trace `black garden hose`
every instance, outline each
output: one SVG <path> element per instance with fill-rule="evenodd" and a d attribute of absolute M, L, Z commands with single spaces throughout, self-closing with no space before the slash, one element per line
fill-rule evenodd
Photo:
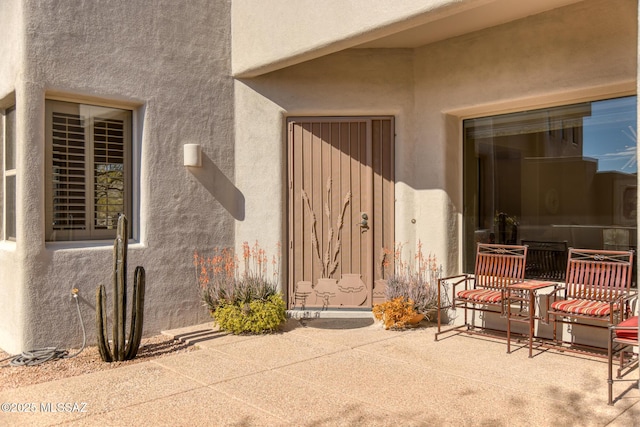
<path fill-rule="evenodd" d="M 78 314 L 83 335 L 83 341 L 82 346 L 79 351 L 71 355 L 70 356 L 68 350 L 64 350 L 53 347 L 45 347 L 24 352 L 19 355 L 7 357 L 7 358 L 0 360 L 2 362 L 10 360 L 9 365 L 14 366 L 33 366 L 41 364 L 50 360 L 69 358 L 75 357 L 83 351 L 86 345 L 86 332 L 80 310 L 77 293 L 77 288 L 72 291 L 73 298 L 75 299 Z"/>

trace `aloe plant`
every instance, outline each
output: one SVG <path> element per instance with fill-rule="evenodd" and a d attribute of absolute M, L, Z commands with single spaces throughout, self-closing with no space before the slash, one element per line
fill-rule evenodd
<path fill-rule="evenodd" d="M 125 334 L 126 320 L 127 268 L 128 222 L 125 215 L 120 215 L 117 224 L 117 236 L 114 241 L 113 260 L 113 316 L 112 320 L 113 326 L 112 340 L 113 348 L 109 345 L 107 326 L 106 303 L 106 294 L 104 285 L 99 286 L 96 296 L 96 322 L 98 346 L 102 360 L 106 362 L 130 360 L 135 357 L 139 348 L 142 336 L 145 286 L 145 271 L 143 267 L 137 266 L 134 273 L 133 304 L 131 311 L 130 330 L 127 340 Z"/>

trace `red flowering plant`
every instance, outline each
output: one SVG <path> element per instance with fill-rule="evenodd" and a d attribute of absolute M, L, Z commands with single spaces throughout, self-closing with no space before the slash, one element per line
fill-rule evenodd
<path fill-rule="evenodd" d="M 220 327 L 234 333 L 253 332 L 262 332 L 275 329 L 285 319 L 285 305 L 281 295 L 278 291 L 280 257 L 279 244 L 277 252 L 270 260 L 265 250 L 256 242 L 252 247 L 245 241 L 242 246 L 241 261 L 233 248 L 214 249 L 213 255 L 205 257 L 194 251 L 193 260 L 197 281 L 201 294 L 202 301 Z M 265 310 L 270 312 L 265 314 Z"/>

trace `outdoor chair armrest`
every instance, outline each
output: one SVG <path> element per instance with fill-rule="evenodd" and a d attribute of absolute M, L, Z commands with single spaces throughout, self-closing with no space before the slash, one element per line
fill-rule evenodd
<path fill-rule="evenodd" d="M 638 299 L 639 297 L 637 290 L 632 290 L 628 292 L 624 292 L 622 295 L 622 300 L 623 302 L 628 304 Z"/>
<path fill-rule="evenodd" d="M 640 296 L 637 290 L 633 289 L 626 295 L 624 299 L 625 309 L 625 314 L 624 318 L 632 317 L 636 311 L 636 306 L 638 303 L 638 299 Z"/>
<path fill-rule="evenodd" d="M 566 284 L 564 283 L 556 283 L 554 286 L 553 290 L 547 295 L 550 297 L 551 297 L 555 298 L 559 291 L 563 291 L 566 290 Z"/>
<path fill-rule="evenodd" d="M 446 281 L 458 278 L 463 278 L 463 280 L 469 278 L 470 274 L 465 273 L 463 274 L 454 275 L 450 276 L 441 278 L 438 279 L 439 283 L 441 281 Z"/>
<path fill-rule="evenodd" d="M 455 298 L 455 293 L 456 287 L 462 283 L 465 285 L 465 290 L 468 289 L 468 283 L 474 280 L 473 276 L 469 274 L 461 274 L 438 279 L 438 284 L 440 287 L 442 282 L 446 282 L 455 281 L 451 283 L 452 287 L 452 291 Z"/>
<path fill-rule="evenodd" d="M 551 308 L 551 304 L 556 301 L 557 296 L 558 292 L 562 291 L 566 291 L 566 283 L 556 283 L 552 291 L 547 295 L 546 302 L 546 313 L 544 323 L 549 324 L 550 320 L 549 316 L 549 312 Z"/>
<path fill-rule="evenodd" d="M 455 299 L 456 286 L 462 283 L 466 284 L 465 285 L 465 290 L 468 286 L 468 281 L 472 280 L 472 276 L 468 274 L 459 274 L 438 279 L 438 305 L 440 309 L 445 308 L 451 307 L 451 303 L 445 306 L 442 305 L 442 283 L 454 280 L 456 281 L 452 285 L 452 297 L 454 301 Z M 446 298 L 446 291 L 445 296 Z"/>
<path fill-rule="evenodd" d="M 623 304 L 627 304 L 635 297 L 631 294 L 627 292 L 622 292 L 621 294 L 616 297 L 610 299 L 609 302 L 613 304 L 618 303 L 621 307 Z"/>
<path fill-rule="evenodd" d="M 635 304 L 637 304 L 638 294 L 637 290 L 631 290 L 631 291 L 623 293 L 620 297 L 615 300 L 619 302 L 622 313 L 622 321 L 634 315 L 635 308 Z"/>

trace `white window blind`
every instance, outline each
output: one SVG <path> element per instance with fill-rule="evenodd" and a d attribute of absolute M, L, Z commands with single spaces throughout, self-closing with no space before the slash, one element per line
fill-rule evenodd
<path fill-rule="evenodd" d="M 55 101 L 47 101 L 47 113 L 48 149 L 51 183 L 49 190 L 47 213 L 50 220 L 47 240 L 82 240 L 110 238 L 114 236 L 119 214 L 127 212 L 131 193 L 129 173 L 131 138 L 131 111 L 125 110 Z"/>
<path fill-rule="evenodd" d="M 52 112 L 52 152 L 53 172 L 52 176 L 53 198 L 52 225 L 54 230 L 86 230 L 86 224 L 85 147 L 85 120 L 79 115 L 56 112 Z"/>

